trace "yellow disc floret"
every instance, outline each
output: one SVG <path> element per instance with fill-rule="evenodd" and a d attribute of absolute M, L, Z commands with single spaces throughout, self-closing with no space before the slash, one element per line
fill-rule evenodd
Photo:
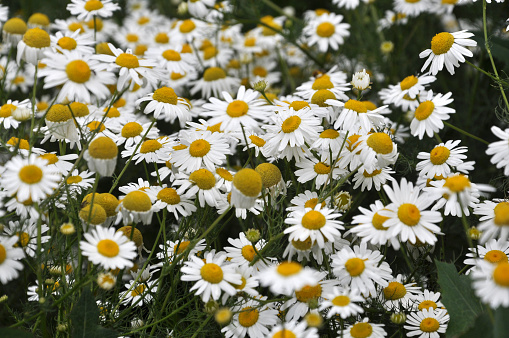
<path fill-rule="evenodd" d="M 252 169 L 248 168 L 244 168 L 236 173 L 233 179 L 233 184 L 243 195 L 251 197 L 256 197 L 260 194 L 262 187 L 262 179 L 259 173 Z"/>
<path fill-rule="evenodd" d="M 471 186 L 470 180 L 465 175 L 461 174 L 457 175 L 446 178 L 446 179 L 443 187 L 448 188 L 451 192 L 456 193 L 460 192 L 467 188 Z"/>
<path fill-rule="evenodd" d="M 332 36 L 335 32 L 335 27 L 332 23 L 328 22 L 323 22 L 317 26 L 316 30 L 316 34 L 321 37 L 323 38 L 327 38 Z"/>
<path fill-rule="evenodd" d="M 57 45 L 63 49 L 68 50 L 73 50 L 77 47 L 77 43 L 76 40 L 70 37 L 68 37 L 64 36 L 58 40 Z"/>
<path fill-rule="evenodd" d="M 494 209 L 494 216 L 495 214 L 494 221 L 495 225 L 500 226 L 508 226 L 509 224 L 509 202 L 504 201 L 497 204 Z"/>
<path fill-rule="evenodd" d="M 149 196 L 143 191 L 135 190 L 137 191 L 132 191 L 127 194 L 122 201 L 123 207 L 131 211 L 140 212 L 146 212 L 150 210 L 152 206 L 152 203 Z"/>
<path fill-rule="evenodd" d="M 139 248 L 143 246 L 143 237 L 141 233 L 137 228 L 133 228 L 133 226 L 123 226 L 116 231 L 118 232 L 122 232 L 126 237 L 134 242 L 137 248 L 138 247 Z"/>
<path fill-rule="evenodd" d="M 365 269 L 365 265 L 364 260 L 361 259 L 357 257 L 355 257 L 347 260 L 345 264 L 345 268 L 347 271 L 352 277 L 356 277 L 362 274 Z"/>
<path fill-rule="evenodd" d="M 167 61 L 179 61 L 181 60 L 181 56 L 180 53 L 174 50 L 168 49 L 163 52 L 162 55 Z"/>
<path fill-rule="evenodd" d="M 246 102 L 245 102 L 241 100 L 234 100 L 233 102 L 229 103 L 227 107 L 226 112 L 230 117 L 235 118 L 240 117 L 246 115 L 249 109 L 249 107 Z"/>
<path fill-rule="evenodd" d="M 376 152 L 376 153 L 381 154 L 388 154 L 392 152 L 393 150 L 393 143 L 389 135 L 384 133 L 379 132 L 381 133 L 374 133 L 369 136 L 366 142 L 366 144 Z"/>
<path fill-rule="evenodd" d="M 399 282 L 393 281 L 394 282 L 390 282 L 388 286 L 383 289 L 385 299 L 390 300 L 397 300 L 403 298 L 406 294 L 407 292 L 405 286 Z"/>
<path fill-rule="evenodd" d="M 130 138 L 138 136 L 143 132 L 143 127 L 137 122 L 127 122 L 122 128 L 121 133 L 122 137 L 126 138 Z"/>
<path fill-rule="evenodd" d="M 197 170 L 190 174 L 189 179 L 189 180 L 195 184 L 202 190 L 208 190 L 212 189 L 215 185 L 216 183 L 216 179 L 213 173 L 208 170 L 203 168 L 204 169 L 201 169 Z"/>
<path fill-rule="evenodd" d="M 491 263 L 507 262 L 508 261 L 508 257 L 503 251 L 499 250 L 490 250 L 485 254 L 484 259 L 485 260 Z"/>
<path fill-rule="evenodd" d="M 444 32 L 436 34 L 432 39 L 431 44 L 431 49 L 434 54 L 437 55 L 443 54 L 448 52 L 451 48 L 454 42 L 454 37 L 451 33 L 445 32 Z"/>
<path fill-rule="evenodd" d="M 156 90 L 153 95 L 152 98 L 157 101 L 170 104 L 175 105 L 178 103 L 178 97 L 175 93 L 173 89 L 168 87 L 163 87 Z"/>
<path fill-rule="evenodd" d="M 28 29 L 25 33 L 23 37 L 23 40 L 27 46 L 35 48 L 44 48 L 49 47 L 51 42 L 49 34 L 44 30 L 40 28 L 36 27 L 37 28 Z"/>
<path fill-rule="evenodd" d="M 317 162 L 319 163 L 315 164 L 313 168 L 315 172 L 316 173 L 320 175 L 325 175 L 329 174 L 331 170 L 330 166 L 323 162 Z"/>
<path fill-rule="evenodd" d="M 137 56 L 132 54 L 125 53 L 121 53 L 116 59 L 115 62 L 118 66 L 128 68 L 130 69 L 139 67 L 139 60 Z"/>
<path fill-rule="evenodd" d="M 88 150 L 91 157 L 98 159 L 111 159 L 115 158 L 118 154 L 118 148 L 114 141 L 107 137 L 101 136 L 92 141 L 89 146 Z"/>
<path fill-rule="evenodd" d="M 211 148 L 211 144 L 207 141 L 203 139 L 199 139 L 192 142 L 189 147 L 189 152 L 191 156 L 196 157 L 203 157 L 208 154 Z"/>
<path fill-rule="evenodd" d="M 248 261 L 250 262 L 254 259 L 255 253 L 255 251 L 252 245 L 246 245 L 242 247 L 241 252 L 242 256 Z"/>
<path fill-rule="evenodd" d="M 277 269 L 277 273 L 283 276 L 288 277 L 299 273 L 302 269 L 302 265 L 296 262 L 283 262 L 278 265 Z"/>
<path fill-rule="evenodd" d="M 74 82 L 79 83 L 83 83 L 87 82 L 90 78 L 91 74 L 91 70 L 89 66 L 85 61 L 81 60 L 75 60 L 68 63 L 66 67 L 66 73 L 69 79 Z"/>
<path fill-rule="evenodd" d="M 54 104 L 48 111 L 45 118 L 47 121 L 54 122 L 64 122 L 69 120 L 73 118 L 71 112 L 67 106 L 60 104 Z"/>
<path fill-rule="evenodd" d="M 146 154 L 147 153 L 152 153 L 162 148 L 162 144 L 159 141 L 155 140 L 145 140 L 142 144 L 140 148 L 140 153 Z"/>
<path fill-rule="evenodd" d="M 493 275 L 493 279 L 496 284 L 501 286 L 505 288 L 509 287 L 509 263 L 504 261 L 499 263 L 498 263 L 494 270 Z"/>
<path fill-rule="evenodd" d="M 312 85 L 312 88 L 313 90 L 330 89 L 334 88 L 334 86 L 330 79 L 330 76 L 326 74 L 323 74 L 323 75 L 315 79 Z"/>
<path fill-rule="evenodd" d="M 99 205 L 94 203 L 92 207 L 88 205 L 81 209 L 79 213 L 80 218 L 86 222 L 94 225 L 98 225 L 101 224 L 106 221 L 107 217 L 106 212 L 103 207 Z"/>
<path fill-rule="evenodd" d="M 239 314 L 238 318 L 239 324 L 243 326 L 244 327 L 250 327 L 257 323 L 259 316 L 259 310 L 255 308 L 249 307 L 244 307 Z"/>
<path fill-rule="evenodd" d="M 72 113 L 75 117 L 83 117 L 89 115 L 90 112 L 88 107 L 86 104 L 78 102 L 74 102 L 70 104 L 69 107 Z"/>
<path fill-rule="evenodd" d="M 214 263 L 207 263 L 200 269 L 200 273 L 203 279 L 204 280 L 208 282 L 213 284 L 217 284 L 221 282 L 223 279 L 223 271 L 220 266 Z"/>
<path fill-rule="evenodd" d="M 222 69 L 218 67 L 211 67 L 204 71 L 203 77 L 204 81 L 210 82 L 213 81 L 226 78 L 226 74 L 223 69 Z"/>
<path fill-rule="evenodd" d="M 103 5 L 101 1 L 99 0 L 89 0 L 85 3 L 84 8 L 84 9 L 90 12 L 96 10 L 103 8 Z"/>
<path fill-rule="evenodd" d="M 255 171 L 261 176 L 263 186 L 269 188 L 279 183 L 282 179 L 282 175 L 280 169 L 275 165 L 271 163 L 262 163 L 255 168 Z"/>
<path fill-rule="evenodd" d="M 345 103 L 344 108 L 347 109 L 352 110 L 358 113 L 365 113 L 367 112 L 367 108 L 365 104 L 362 102 L 356 100 L 350 99 Z"/>
<path fill-rule="evenodd" d="M 314 93 L 311 99 L 311 103 L 319 105 L 321 107 L 325 107 L 329 106 L 325 103 L 328 99 L 336 99 L 336 96 L 330 90 L 326 89 L 320 89 Z"/>
<path fill-rule="evenodd" d="M 398 215 L 399 220 L 403 223 L 408 226 L 414 226 L 418 224 L 420 220 L 421 216 L 421 214 L 419 210 L 414 204 L 408 203 L 403 203 L 398 209 L 397 215 Z"/>
<path fill-rule="evenodd" d="M 318 284 L 313 286 L 307 285 L 303 287 L 299 290 L 294 292 L 295 293 L 297 300 L 301 302 L 306 303 L 311 300 L 316 299 L 321 296 L 322 292 L 322 288 L 320 284 Z"/>
<path fill-rule="evenodd" d="M 284 133 L 291 133 L 298 129 L 300 125 L 302 120 L 299 116 L 293 115 L 295 116 L 291 116 L 284 120 L 282 124 L 281 129 Z"/>
<path fill-rule="evenodd" d="M 40 168 L 36 165 L 29 164 L 22 167 L 19 172 L 18 175 L 20 179 L 23 183 L 31 185 L 37 183 L 41 181 L 43 177 L 43 172 L 41 168 Z"/>
<path fill-rule="evenodd" d="M 331 300 L 332 304 L 339 307 L 343 307 L 348 305 L 349 303 L 350 305 L 350 299 L 348 296 L 344 295 L 339 295 L 341 296 L 337 296 Z"/>
<path fill-rule="evenodd" d="M 408 76 L 400 82 L 400 86 L 401 90 L 407 90 L 414 86 L 418 82 L 418 78 L 412 75 Z"/>
<path fill-rule="evenodd" d="M 0 118 L 6 118 L 11 116 L 13 112 L 17 109 L 17 106 L 8 103 L 1 106 L 0 111 Z"/>
<path fill-rule="evenodd" d="M 420 324 L 420 330 L 424 332 L 436 332 L 439 328 L 440 325 L 436 318 L 429 317 L 424 319 L 423 319 Z"/>
<path fill-rule="evenodd" d="M 162 190 L 158 192 L 157 196 L 157 200 L 158 199 L 170 205 L 175 205 L 179 203 L 180 203 L 180 197 L 174 188 L 163 188 Z"/>
<path fill-rule="evenodd" d="M 110 258 L 115 257 L 117 256 L 120 250 L 119 245 L 114 241 L 110 239 L 103 239 L 98 242 L 97 247 L 98 253 L 102 255 Z"/>
<path fill-rule="evenodd" d="M 5 22 L 3 26 L 3 31 L 9 34 L 22 35 L 26 32 L 28 28 L 26 24 L 22 19 L 18 18 L 12 18 Z"/>
<path fill-rule="evenodd" d="M 449 157 L 450 155 L 450 151 L 447 147 L 443 146 L 436 146 L 430 153 L 430 160 L 433 165 L 440 165 L 445 163 Z"/>
<path fill-rule="evenodd" d="M 420 121 L 427 119 L 433 112 L 435 108 L 434 102 L 430 101 L 425 101 L 421 103 L 420 103 L 415 112 L 415 118 Z"/>

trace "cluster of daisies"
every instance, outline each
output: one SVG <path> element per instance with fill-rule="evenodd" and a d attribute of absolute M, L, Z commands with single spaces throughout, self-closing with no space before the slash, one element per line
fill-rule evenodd
<path fill-rule="evenodd" d="M 334 51 L 349 37 L 351 28 L 342 15 L 324 10 L 306 11 L 300 41 L 308 47 L 292 45 L 283 38 L 287 17 L 264 16 L 251 31 L 236 23 L 222 24 L 235 7 L 227 1 L 194 0 L 183 3 L 191 18 L 170 19 L 149 8 L 147 1 L 128 1 L 128 15 L 120 27 L 110 18 L 120 7 L 111 0 L 73 0 L 67 7 L 72 17 L 51 22 L 45 14 L 35 13 L 27 20 L 9 16 L 7 8 L 0 5 L 2 27 L 0 117 L 2 160 L 0 168 L 0 215 L 4 221 L 0 237 L 0 283 L 7 284 L 29 272 L 28 302 L 67 296 L 81 286 L 85 274 L 94 279 L 103 296 L 115 289 L 117 297 L 98 297 L 102 323 L 108 325 L 132 311 L 132 328 L 144 327 L 143 309 L 156 304 L 161 292 L 168 292 L 167 275 L 177 276 L 178 289 L 201 299 L 205 308 L 211 310 L 225 337 L 317 337 L 323 329 L 342 337 L 383 337 L 400 324 L 408 336 L 437 337 L 446 331 L 449 317 L 435 285 L 422 276 L 402 272 L 387 259 L 388 249 L 416 262 L 430 260 L 448 219 L 477 215 L 480 222 L 464 231 L 479 244 L 470 248 L 464 263 L 478 297 L 492 308 L 509 307 L 509 200 L 488 198 L 496 190 L 489 185 L 473 183 L 468 176 L 475 168 L 460 140 L 440 140 L 439 133 L 455 115 L 453 92 L 440 93 L 433 89 L 443 67 L 451 74 L 476 50 L 470 31 L 438 32 L 419 57 L 426 59 L 419 74 L 407 74 L 398 83 L 376 90 L 366 69 L 350 74 L 336 66 L 306 75 L 307 53 Z M 398 1 L 380 22 L 381 30 L 423 13 L 450 14 L 456 3 L 426 0 Z M 406 139 L 437 138 L 437 146 L 419 150 L 415 171 L 418 179 L 397 178 L 395 166 Z M 501 140 L 490 144 L 485 152 L 492 163 L 509 175 L 509 130 L 493 126 L 492 133 Z M 208 237 L 231 216 L 245 227 L 223 247 Z M 308 78 L 289 92 L 279 92 L 283 60 L 287 74 L 305 74 Z M 158 234 L 152 248 L 145 246 L 143 228 L 158 224 Z M 360 1 L 333 0 L 338 7 L 354 11 Z M 380 197 L 368 205 L 354 199 L 364 192 Z M 112 177 L 110 187 L 99 186 L 103 177 Z M 378 320 L 382 315 L 395 326 L 389 328 Z M 123 183 L 132 174 L 139 176 L 133 182 Z"/>

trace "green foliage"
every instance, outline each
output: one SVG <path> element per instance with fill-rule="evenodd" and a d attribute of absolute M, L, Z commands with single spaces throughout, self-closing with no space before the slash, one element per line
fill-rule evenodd
<path fill-rule="evenodd" d="M 73 337 L 78 337 L 89 338 L 93 337 L 102 338 L 116 337 L 117 333 L 113 330 L 104 328 L 98 325 L 99 319 L 99 310 L 97 307 L 94 297 L 88 288 L 84 288 L 81 297 L 74 307 L 70 315 L 72 323 L 72 327 Z"/>
<path fill-rule="evenodd" d="M 0 337 L 8 337 L 27 338 L 31 338 L 35 337 L 31 333 L 21 330 L 9 328 L 0 328 Z"/>

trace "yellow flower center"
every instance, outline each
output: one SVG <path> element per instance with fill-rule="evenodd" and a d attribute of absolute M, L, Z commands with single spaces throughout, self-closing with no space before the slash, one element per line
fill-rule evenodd
<path fill-rule="evenodd" d="M 10 104 L 4 104 L 0 109 L 0 118 L 3 118 L 10 117 L 12 114 L 17 108 L 17 106 Z"/>
<path fill-rule="evenodd" d="M 330 173 L 331 169 L 329 168 L 331 167 L 326 164 L 322 162 L 318 162 L 318 163 L 314 165 L 314 170 L 317 174 L 321 175 L 325 175 Z"/>
<path fill-rule="evenodd" d="M 373 330 L 372 326 L 369 323 L 365 322 L 361 322 L 353 325 L 350 330 L 350 335 L 354 338 L 366 338 L 372 335 Z"/>
<path fill-rule="evenodd" d="M 320 89 L 314 93 L 311 99 L 311 103 L 319 105 L 321 107 L 325 107 L 329 106 L 324 102 L 330 99 L 336 99 L 335 95 L 329 90 L 327 89 Z"/>
<path fill-rule="evenodd" d="M 323 74 L 323 75 L 315 79 L 313 83 L 312 88 L 314 90 L 330 89 L 334 88 L 334 86 L 330 79 L 330 76 L 326 74 Z"/>
<path fill-rule="evenodd" d="M 347 109 L 352 110 L 358 113 L 365 113 L 367 112 L 367 108 L 365 104 L 362 102 L 356 100 L 350 99 L 345 103 L 344 108 Z"/>
<path fill-rule="evenodd" d="M 36 165 L 25 165 L 19 172 L 19 177 L 24 183 L 29 184 L 33 184 L 37 183 L 41 181 L 43 177 L 43 171 Z"/>
<path fill-rule="evenodd" d="M 294 248 L 299 249 L 297 250 L 304 251 L 309 250 L 312 246 L 312 241 L 310 237 L 309 237 L 303 241 L 297 240 L 292 240 L 291 242 Z"/>
<path fill-rule="evenodd" d="M 211 148 L 211 146 L 209 142 L 203 139 L 199 139 L 194 141 L 193 141 L 189 147 L 189 152 L 191 156 L 196 157 L 203 157 L 207 154 L 208 154 Z"/>
<path fill-rule="evenodd" d="M 226 78 L 226 74 L 223 69 L 222 69 L 218 67 L 211 67 L 206 70 L 205 71 L 203 77 L 204 81 L 210 82 L 213 81 Z"/>
<path fill-rule="evenodd" d="M 103 5 L 101 1 L 97 0 L 88 0 L 85 4 L 84 9 L 90 12 L 96 10 L 103 8 Z"/>
<path fill-rule="evenodd" d="M 499 250 L 490 250 L 485 254 L 484 259 L 485 260 L 491 263 L 495 263 L 506 262 L 508 261 L 508 257 L 503 251 Z"/>
<path fill-rule="evenodd" d="M 451 34 L 447 32 L 444 32 L 437 34 L 432 38 L 431 45 L 431 49 L 434 54 L 437 55 L 443 54 L 448 52 L 451 48 L 454 42 L 454 36 Z"/>
<path fill-rule="evenodd" d="M 420 220 L 421 216 L 419 209 L 413 204 L 409 203 L 403 203 L 398 209 L 398 217 L 400 221 L 409 226 L 414 226 L 418 224 Z"/>
<path fill-rule="evenodd" d="M 299 273 L 302 269 L 302 265 L 296 262 L 283 262 L 278 265 L 277 269 L 277 273 L 285 277 L 288 277 Z"/>
<path fill-rule="evenodd" d="M 384 293 L 385 299 L 390 300 L 397 300 L 403 298 L 407 292 L 405 286 L 402 284 L 398 282 L 392 281 L 394 282 L 390 282 L 388 286 L 384 289 Z"/>
<path fill-rule="evenodd" d="M 295 131 L 300 126 L 301 122 L 301 118 L 299 116 L 293 115 L 295 116 L 291 116 L 284 121 L 281 128 L 284 133 L 291 133 Z"/>
<path fill-rule="evenodd" d="M 119 204 L 119 202 L 117 198 L 113 195 L 109 193 L 101 193 L 103 194 L 99 194 L 95 197 L 94 202 L 96 202 L 101 206 L 103 207 L 106 212 L 107 217 L 115 216 L 117 214 L 116 209 Z"/>
<path fill-rule="evenodd" d="M 246 245 L 241 249 L 241 253 L 244 258 L 248 261 L 251 262 L 254 258 L 255 255 L 255 251 L 252 245 Z"/>
<path fill-rule="evenodd" d="M 192 20 L 188 19 L 183 21 L 179 28 L 180 32 L 185 34 L 188 33 L 189 33 L 195 29 L 196 27 L 195 23 Z"/>
<path fill-rule="evenodd" d="M 127 122 L 123 127 L 121 131 L 121 135 L 125 138 L 129 138 L 138 136 L 142 133 L 143 129 L 143 128 L 139 123 L 135 122 Z"/>
<path fill-rule="evenodd" d="M 438 321 L 434 318 L 429 317 L 424 319 L 423 319 L 420 324 L 420 330 L 424 332 L 436 332 L 439 328 L 440 325 Z"/>
<path fill-rule="evenodd" d="M 97 138 L 91 142 L 88 149 L 90 156 L 97 159 L 111 159 L 115 158 L 118 154 L 118 148 L 114 141 L 107 137 L 102 136 Z"/>
<path fill-rule="evenodd" d="M 450 151 L 447 147 L 443 146 L 436 146 L 430 153 L 430 161 L 435 165 L 440 165 L 445 163 L 449 157 L 450 155 Z"/>
<path fill-rule="evenodd" d="M 27 246 L 30 240 L 30 237 L 28 233 L 24 232 L 17 232 L 16 234 L 18 237 L 18 242 L 13 246 L 18 247 L 18 245 L 24 248 Z"/>
<path fill-rule="evenodd" d="M 8 144 L 14 147 L 18 147 L 20 149 L 29 150 L 29 145 L 28 140 L 24 139 L 20 139 L 16 137 L 12 137 L 8 140 L 7 144 Z"/>
<path fill-rule="evenodd" d="M 318 211 L 312 210 L 306 213 L 302 218 L 301 222 L 303 227 L 310 230 L 318 230 L 322 228 L 326 223 L 326 219 L 324 215 Z"/>
<path fill-rule="evenodd" d="M 190 241 L 183 241 L 175 245 L 174 249 L 174 253 L 177 255 L 181 254 L 182 253 L 186 250 L 190 243 Z M 178 245 L 178 250 L 177 248 Z"/>
<path fill-rule="evenodd" d="M 175 189 L 171 188 L 163 188 L 157 195 L 157 199 L 158 199 L 168 204 L 173 205 L 180 203 L 180 197 L 177 193 Z"/>
<path fill-rule="evenodd" d="M 89 109 L 87 105 L 83 103 L 78 102 L 74 102 L 69 105 L 71 110 L 75 117 L 83 117 L 89 115 Z"/>
<path fill-rule="evenodd" d="M 140 66 L 138 57 L 135 55 L 126 53 L 122 53 L 116 58 L 115 62 L 118 66 L 128 68 L 137 68 Z"/>
<path fill-rule="evenodd" d="M 53 122 L 64 122 L 68 120 L 72 119 L 72 115 L 68 107 L 60 104 L 54 104 L 49 110 L 46 115 L 46 120 Z"/>
<path fill-rule="evenodd" d="M 430 300 L 424 300 L 426 301 L 422 301 L 418 306 L 418 308 L 421 312 L 424 309 L 429 309 L 431 308 L 435 309 L 437 308 L 437 304 L 434 302 Z"/>
<path fill-rule="evenodd" d="M 372 222 L 373 227 L 377 229 L 378 230 L 386 231 L 388 228 L 383 226 L 383 223 L 389 219 L 389 217 L 382 216 L 377 212 L 373 215 Z"/>
<path fill-rule="evenodd" d="M 103 239 L 98 242 L 97 247 L 98 253 L 109 258 L 117 256 L 120 250 L 119 245 L 114 241 L 110 239 Z"/>
<path fill-rule="evenodd" d="M 328 22 L 324 22 L 320 24 L 319 24 L 316 29 L 316 34 L 321 37 L 323 38 L 327 38 L 331 36 L 335 33 L 335 27 L 332 23 Z"/>
<path fill-rule="evenodd" d="M 309 107 L 310 107 L 308 102 L 304 101 L 302 101 L 296 100 L 298 101 L 293 101 L 289 106 L 289 107 L 295 109 L 293 110 L 297 111 L 304 108 Z"/>
<path fill-rule="evenodd" d="M 246 115 L 249 109 L 249 107 L 246 102 L 245 102 L 241 100 L 234 100 L 233 102 L 229 103 L 227 107 L 226 112 L 229 116 L 233 118 L 240 117 Z"/>
<path fill-rule="evenodd" d="M 377 107 L 373 102 L 369 101 L 360 101 L 365 107 L 367 111 L 369 111 L 377 109 Z"/>
<path fill-rule="evenodd" d="M 95 225 L 101 224 L 106 221 L 107 216 L 105 211 L 103 207 L 97 204 L 94 204 L 92 208 L 88 205 L 81 209 L 79 213 L 80 218 L 87 222 L 92 224 Z"/>
<path fill-rule="evenodd" d="M 67 184 L 76 184 L 82 181 L 83 180 L 81 176 L 70 176 L 66 181 Z"/>
<path fill-rule="evenodd" d="M 268 75 L 268 71 L 263 67 L 261 66 L 255 66 L 252 71 L 253 75 L 258 76 L 264 78 Z"/>
<path fill-rule="evenodd" d="M 248 47 L 252 47 L 256 45 L 256 38 L 254 37 L 248 37 L 250 38 L 246 38 L 244 42 L 244 46 Z"/>
<path fill-rule="evenodd" d="M 342 295 L 338 296 L 337 296 L 331 300 L 332 304 L 339 307 L 343 307 L 348 305 L 349 303 L 350 305 L 350 300 L 348 296 Z"/>
<path fill-rule="evenodd" d="M 233 184 L 243 195 L 251 197 L 256 197 L 260 194 L 262 187 L 262 179 L 259 173 L 258 173 L 253 169 L 245 168 L 238 171 L 235 175 L 233 179 Z"/>
<path fill-rule="evenodd" d="M 218 50 L 213 46 L 209 46 L 203 50 L 203 56 L 204 60 L 208 60 L 213 58 L 214 57 L 218 54 Z"/>
<path fill-rule="evenodd" d="M 247 281 L 242 275 L 241 277 L 241 284 L 232 284 L 236 289 L 241 290 L 246 286 Z"/>
<path fill-rule="evenodd" d="M 494 211 L 495 216 L 494 219 L 494 223 L 498 226 L 508 226 L 509 224 L 509 202 L 500 202 L 495 206 Z"/>
<path fill-rule="evenodd" d="M 152 98 L 157 101 L 170 104 L 175 105 L 178 103 L 178 97 L 175 93 L 173 89 L 168 87 L 163 87 L 156 90 L 153 95 Z"/>
<path fill-rule="evenodd" d="M 141 295 L 142 295 L 146 288 L 144 284 L 142 284 L 134 288 L 131 292 L 131 296 L 134 297 Z"/>
<path fill-rule="evenodd" d="M 38 111 L 45 111 L 49 106 L 49 104 L 48 103 L 44 101 L 41 101 L 36 104 L 36 106 Z"/>
<path fill-rule="evenodd" d="M 74 22 L 68 25 L 68 29 L 73 32 L 78 31 L 76 30 L 80 29 L 80 34 L 83 34 L 85 30 L 84 29 L 83 25 L 77 22 Z"/>
<path fill-rule="evenodd" d="M 1 243 L 0 245 L 0 264 L 2 264 L 5 260 L 7 257 L 7 252 L 5 248 Z"/>
<path fill-rule="evenodd" d="M 27 46 L 35 48 L 42 48 L 49 47 L 51 42 L 49 35 L 46 31 L 37 27 L 36 28 L 28 29 L 24 35 L 23 40 Z"/>
<path fill-rule="evenodd" d="M 227 170 L 223 168 L 216 168 L 216 174 L 217 174 L 226 181 L 233 181 L 233 175 Z"/>
<path fill-rule="evenodd" d="M 431 101 L 425 101 L 421 103 L 420 103 L 415 112 L 415 118 L 420 121 L 427 119 L 433 112 L 435 107 L 434 103 Z"/>
<path fill-rule="evenodd" d="M 412 75 L 409 75 L 411 76 L 407 76 L 402 82 L 401 80 L 400 86 L 401 90 L 407 90 L 414 86 L 418 82 L 418 78 Z"/>
<path fill-rule="evenodd" d="M 208 190 L 212 189 L 215 185 L 216 181 L 215 177 L 213 173 L 206 169 L 199 169 L 190 174 L 189 179 L 189 180 L 195 184 L 202 190 Z"/>
<path fill-rule="evenodd" d="M 155 42 L 160 44 L 164 44 L 168 43 L 170 39 L 169 38 L 168 34 L 163 32 L 161 32 L 157 34 L 154 39 Z"/>
<path fill-rule="evenodd" d="M 322 138 L 335 139 L 339 137 L 339 132 L 333 129 L 326 129 L 321 133 L 319 137 Z"/>
<path fill-rule="evenodd" d="M 28 22 L 30 24 L 38 25 L 43 26 L 48 26 L 50 23 L 50 21 L 47 15 L 40 13 L 34 13 L 29 17 Z"/>
<path fill-rule="evenodd" d="M 2 29 L 7 33 L 12 34 L 19 35 L 23 35 L 27 30 L 28 29 L 26 24 L 22 19 L 18 18 L 11 18 L 4 24 Z"/>
<path fill-rule="evenodd" d="M 352 277 L 356 277 L 362 274 L 365 268 L 365 264 L 363 260 L 357 257 L 355 257 L 347 260 L 345 264 L 345 267 L 347 271 Z"/>
<path fill-rule="evenodd" d="M 89 65 L 85 61 L 81 60 L 75 60 L 68 63 L 66 67 L 66 73 L 69 79 L 74 82 L 79 83 L 84 83 L 88 81 L 91 75 L 91 71 Z"/>
<path fill-rule="evenodd" d="M 126 36 L 126 40 L 133 43 L 138 41 L 139 39 L 138 35 L 137 34 L 129 33 Z"/>
<path fill-rule="evenodd" d="M 152 206 L 151 201 L 149 197 L 145 192 L 139 190 L 130 192 L 126 195 L 122 201 L 123 207 L 128 210 L 138 212 L 145 212 L 150 210 Z"/>
<path fill-rule="evenodd" d="M 269 188 L 276 185 L 277 184 L 281 181 L 282 177 L 281 172 L 277 166 L 271 163 L 263 163 L 259 165 L 254 169 L 260 174 L 262 180 L 263 186 Z"/>
<path fill-rule="evenodd" d="M 504 261 L 497 264 L 496 268 L 494 269 L 493 276 L 495 283 L 503 287 L 509 287 L 509 263 Z"/>
<path fill-rule="evenodd" d="M 144 141 L 140 148 L 140 153 L 152 153 L 162 148 L 161 142 L 160 144 L 159 141 L 155 140 L 147 140 L 145 141 Z"/>
<path fill-rule="evenodd" d="M 294 334 L 291 330 L 285 329 L 282 330 L 277 332 L 271 337 L 274 338 L 295 338 L 297 337 L 295 333 Z"/>
<path fill-rule="evenodd" d="M 471 186 L 469 179 L 465 176 L 461 174 L 457 175 L 446 178 L 444 185 L 444 187 L 448 188 L 451 192 L 456 193 L 460 192 L 467 188 Z"/>
<path fill-rule="evenodd" d="M 244 327 L 250 327 L 257 323 L 257 322 L 259 318 L 259 312 L 257 309 L 250 307 L 246 307 L 241 310 L 238 317 L 239 323 L 239 324 L 243 326 Z"/>
<path fill-rule="evenodd" d="M 295 293 L 297 300 L 301 302 L 306 303 L 311 300 L 316 299 L 321 296 L 322 292 L 322 288 L 320 284 L 318 284 L 314 286 L 307 285 L 297 291 L 295 291 Z"/>
<path fill-rule="evenodd" d="M 90 30 L 93 30 L 95 25 L 95 29 L 100 32 L 102 29 L 104 25 L 102 19 L 101 19 L 98 17 L 96 17 L 94 22 L 94 19 L 92 19 L 85 23 Z"/>
<path fill-rule="evenodd" d="M 75 39 L 68 37 L 63 37 L 58 40 L 57 45 L 61 47 L 63 49 L 69 50 L 73 50 L 77 47 L 77 43 Z"/>
<path fill-rule="evenodd" d="M 174 50 L 168 49 L 163 52 L 162 55 L 166 60 L 171 61 L 180 61 L 181 59 L 181 57 L 180 53 Z"/>
<path fill-rule="evenodd" d="M 257 146 L 258 147 L 263 147 L 265 145 L 266 141 L 259 137 L 255 135 L 250 135 L 249 138 L 253 144 Z"/>
<path fill-rule="evenodd" d="M 363 176 L 367 178 L 373 177 L 381 173 L 383 171 L 380 169 L 376 169 L 378 170 L 375 170 L 371 173 L 369 173 L 365 171 L 363 172 Z"/>
<path fill-rule="evenodd" d="M 89 123 L 88 122 L 87 126 L 91 132 L 98 131 L 96 132 L 101 132 L 105 130 L 106 129 L 104 125 L 104 124 L 99 121 L 93 121 Z"/>
<path fill-rule="evenodd" d="M 133 241 L 138 248 L 142 246 L 143 244 L 143 237 L 141 233 L 138 229 L 134 228 L 134 234 L 133 231 L 133 227 L 131 226 L 125 226 L 118 229 L 117 232 L 121 231 L 127 238 Z"/>
<path fill-rule="evenodd" d="M 143 16 L 139 18 L 137 22 L 140 25 L 144 25 L 150 22 L 150 18 L 146 16 Z"/>
<path fill-rule="evenodd" d="M 376 153 L 381 154 L 388 154 L 392 152 L 393 148 L 393 143 L 389 135 L 384 133 L 372 133 L 368 138 L 366 142 L 369 147 L 373 149 Z"/>
<path fill-rule="evenodd" d="M 203 279 L 204 280 L 210 283 L 215 284 L 220 283 L 223 279 L 223 271 L 220 266 L 214 263 L 207 263 L 200 269 L 200 273 Z"/>

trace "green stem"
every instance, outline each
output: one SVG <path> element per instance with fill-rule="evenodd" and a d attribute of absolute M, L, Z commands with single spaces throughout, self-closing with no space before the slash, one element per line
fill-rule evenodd
<path fill-rule="evenodd" d="M 471 134 L 445 121 L 443 121 L 444 125 L 449 127 L 467 136 L 483 143 L 487 145 L 490 143 L 481 138 Z"/>

